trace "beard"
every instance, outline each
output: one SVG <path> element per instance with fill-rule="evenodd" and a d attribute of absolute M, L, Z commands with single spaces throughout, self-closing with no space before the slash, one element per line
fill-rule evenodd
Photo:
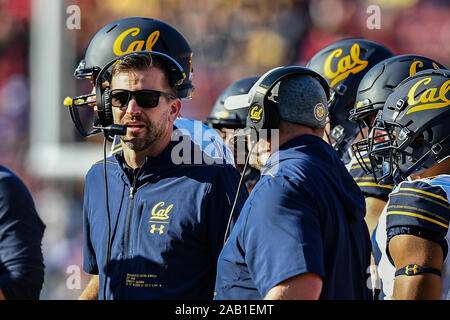
<path fill-rule="evenodd" d="M 167 125 L 166 123 L 160 120 L 158 121 L 151 121 L 142 117 L 131 117 L 133 118 L 126 119 L 122 122 L 129 121 L 138 121 L 146 124 L 145 125 L 144 130 L 140 132 L 135 132 L 128 130 L 126 135 L 121 137 L 121 139 L 129 149 L 136 151 L 142 151 L 150 147 L 153 143 L 157 141 L 165 134 Z"/>

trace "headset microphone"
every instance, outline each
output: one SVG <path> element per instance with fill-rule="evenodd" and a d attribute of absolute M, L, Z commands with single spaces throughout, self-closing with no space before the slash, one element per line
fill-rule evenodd
<path fill-rule="evenodd" d="M 110 134 L 111 136 L 116 135 L 122 135 L 120 136 L 126 135 L 127 131 L 127 127 L 126 125 L 122 125 L 112 124 L 104 127 L 102 126 L 95 126 L 92 128 L 101 130 L 105 132 L 105 134 Z"/>

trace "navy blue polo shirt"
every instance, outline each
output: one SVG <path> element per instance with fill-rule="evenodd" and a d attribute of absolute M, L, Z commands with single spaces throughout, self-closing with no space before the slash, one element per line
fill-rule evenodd
<path fill-rule="evenodd" d="M 371 299 L 371 293 L 366 284 L 370 259 L 370 243 L 369 234 L 364 221 L 365 203 L 363 195 L 334 150 L 320 138 L 312 135 L 301 135 L 282 145 L 279 151 L 272 154 L 262 172 L 261 178 L 252 191 L 219 258 L 215 290 L 217 299 L 263 299 L 270 289 L 283 281 L 306 272 L 316 273 L 323 278 L 323 286 L 320 299 Z"/>
<path fill-rule="evenodd" d="M 195 163 L 174 164 L 172 151 L 177 152 L 177 142 L 172 141 L 162 153 L 156 157 L 148 157 L 140 169 L 133 170 L 125 164 L 122 150 L 106 160 L 109 194 L 109 204 L 111 216 L 111 259 L 107 267 L 106 260 L 108 228 L 103 169 L 103 160 L 93 165 L 86 177 L 84 201 L 84 269 L 87 273 L 100 275 L 99 299 L 103 299 L 103 288 L 107 271 L 106 299 L 213 299 L 217 259 L 222 248 L 225 231 L 239 180 L 239 173 L 232 165 Z M 248 195 L 247 190 L 242 187 L 234 216 L 236 220 Z M 198 151 L 198 145 L 191 144 L 194 148 Z"/>
<path fill-rule="evenodd" d="M 41 248 L 42 240 L 45 227 L 37 212 L 31 195 L 28 189 L 22 181 L 15 174 L 5 167 L 0 166 L 0 288 L 7 300 L 13 300 L 17 299 L 22 300 L 35 300 L 39 298 L 44 279 L 44 269 L 43 256 Z"/>

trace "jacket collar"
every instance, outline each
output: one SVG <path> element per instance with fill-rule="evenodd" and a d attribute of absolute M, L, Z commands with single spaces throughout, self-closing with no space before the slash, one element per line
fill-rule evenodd
<path fill-rule="evenodd" d="M 183 135 L 182 139 L 186 139 L 187 140 L 176 139 L 172 139 L 161 153 L 156 156 L 146 156 L 144 163 L 141 167 L 134 170 L 127 164 L 124 157 L 123 150 L 119 151 L 114 155 L 121 169 L 120 171 L 121 175 L 125 174 L 128 175 L 134 171 L 135 175 L 139 171 L 139 180 L 148 178 L 150 176 L 159 175 L 185 164 L 195 164 L 198 159 L 198 152 L 202 153 L 202 164 L 204 164 L 204 159 L 205 155 L 198 145 L 194 144 L 189 135 Z M 176 151 L 174 148 L 178 143 L 183 143 L 183 147 L 190 146 L 189 154 L 187 155 L 190 159 L 186 159 L 183 155 L 184 149 L 177 147 Z M 183 160 L 187 160 L 191 163 L 178 163 Z"/>

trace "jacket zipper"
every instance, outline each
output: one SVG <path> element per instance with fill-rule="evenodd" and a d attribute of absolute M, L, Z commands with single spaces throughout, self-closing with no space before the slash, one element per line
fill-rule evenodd
<path fill-rule="evenodd" d="M 127 205 L 125 225 L 123 251 L 124 251 L 123 258 L 126 259 L 133 255 L 129 252 L 130 236 L 130 232 L 132 217 L 134 209 L 134 199 L 137 189 L 136 185 L 141 172 L 145 164 L 145 162 L 138 170 L 133 172 L 133 180 L 132 184 L 130 188 L 128 204 Z"/>

